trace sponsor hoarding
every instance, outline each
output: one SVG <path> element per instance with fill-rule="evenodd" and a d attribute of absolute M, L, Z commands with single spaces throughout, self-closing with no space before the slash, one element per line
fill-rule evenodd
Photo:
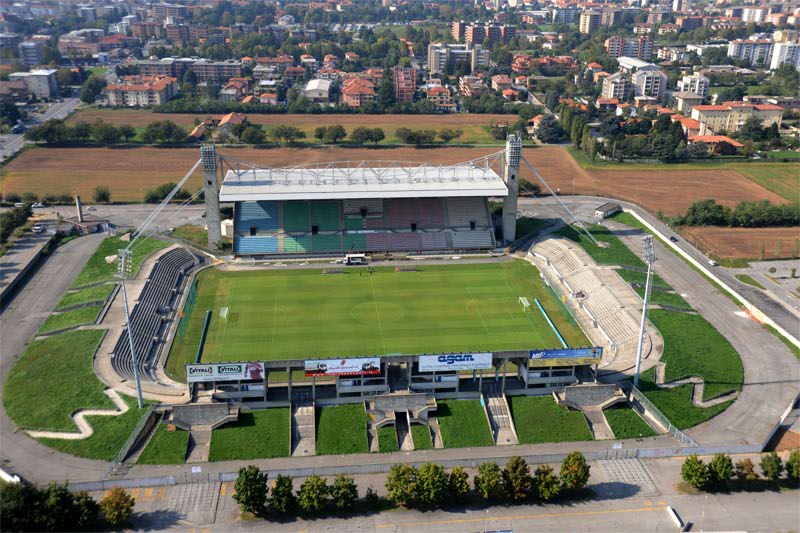
<path fill-rule="evenodd" d="M 318 376 L 342 376 L 365 375 L 376 375 L 380 374 L 380 357 L 372 357 L 370 358 L 330 359 L 316 360 L 309 360 L 305 361 L 305 374 L 307 377 Z"/>
<path fill-rule="evenodd" d="M 239 380 L 263 380 L 264 376 L 264 366 L 262 362 L 247 362 L 243 363 L 198 364 L 186 365 L 187 377 L 188 382 L 232 381 Z"/>
<path fill-rule="evenodd" d="M 419 357 L 419 370 L 424 372 L 456 370 L 474 370 L 491 368 L 492 364 L 492 353 L 460 353 L 456 354 L 426 355 Z"/>
<path fill-rule="evenodd" d="M 601 361 L 603 351 L 602 347 L 596 347 L 594 348 L 560 349 L 546 350 L 533 350 L 529 351 L 530 359 L 529 366 L 532 367 L 584 365 L 597 364 Z"/>

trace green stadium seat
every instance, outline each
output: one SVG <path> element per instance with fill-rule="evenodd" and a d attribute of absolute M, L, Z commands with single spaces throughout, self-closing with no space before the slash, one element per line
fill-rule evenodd
<path fill-rule="evenodd" d="M 345 230 L 360 230 L 364 228 L 364 224 L 363 219 L 359 216 L 356 217 L 348 216 L 345 219 Z"/>
<path fill-rule="evenodd" d="M 284 230 L 287 232 L 306 232 L 310 230 L 309 217 L 309 203 L 305 201 L 286 201 L 284 204 Z"/>
<path fill-rule="evenodd" d="M 323 253 L 328 252 L 335 252 L 342 253 L 342 235 L 328 235 L 318 234 L 312 236 L 311 240 L 313 252 Z"/>
<path fill-rule="evenodd" d="M 344 245 L 344 251 L 349 251 L 352 247 L 355 253 L 366 250 L 366 236 L 363 234 L 345 234 L 343 239 Z"/>
<path fill-rule="evenodd" d="M 311 201 L 311 224 L 318 227 L 319 231 L 339 231 L 339 215 L 340 201 Z"/>
<path fill-rule="evenodd" d="M 284 236 L 284 253 L 304 253 L 310 250 L 310 240 L 308 236 Z"/>

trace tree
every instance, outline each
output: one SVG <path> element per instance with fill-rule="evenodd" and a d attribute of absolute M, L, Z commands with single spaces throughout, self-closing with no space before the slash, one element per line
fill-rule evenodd
<path fill-rule="evenodd" d="M 404 507 L 408 507 L 413 504 L 416 492 L 417 474 L 417 470 L 406 464 L 399 463 L 393 465 L 388 473 L 385 486 L 387 490 L 387 496 L 397 504 Z"/>
<path fill-rule="evenodd" d="M 748 139 L 743 143 L 742 154 L 745 158 L 749 158 L 753 156 L 755 152 L 753 141 Z"/>
<path fill-rule="evenodd" d="M 530 469 L 526 462 L 520 457 L 516 456 L 509 459 L 503 470 L 503 476 L 506 494 L 513 500 L 522 500 L 528 497 L 532 489 L 533 479 L 530 474 Z"/>
<path fill-rule="evenodd" d="M 104 78 L 98 75 L 91 75 L 84 83 L 81 91 L 80 98 L 84 103 L 93 104 L 97 98 L 106 86 L 106 82 Z"/>
<path fill-rule="evenodd" d="M 30 531 L 43 530 L 42 513 L 34 512 L 40 505 L 42 492 L 33 485 L 23 482 L 4 486 L 0 492 L 0 515 L 2 515 L 4 531 Z"/>
<path fill-rule="evenodd" d="M 93 199 L 95 203 L 102 204 L 106 204 L 110 203 L 111 199 L 111 193 L 109 188 L 105 186 L 99 185 L 94 190 Z"/>
<path fill-rule="evenodd" d="M 371 129 L 364 127 L 358 127 L 351 131 L 350 137 L 350 141 L 358 145 L 362 145 L 371 140 Z"/>
<path fill-rule="evenodd" d="M 755 470 L 755 467 L 753 463 L 750 459 L 742 459 L 736 463 L 735 470 L 735 474 L 738 480 L 743 481 L 754 481 L 759 477 Z"/>
<path fill-rule="evenodd" d="M 312 475 L 303 482 L 298 493 L 298 500 L 300 508 L 305 514 L 316 514 L 323 510 L 328 500 L 330 490 L 327 484 L 327 480 L 317 475 Z"/>
<path fill-rule="evenodd" d="M 709 482 L 716 484 L 725 484 L 734 476 L 734 467 L 731 458 L 723 453 L 718 453 L 713 457 L 708 466 L 709 476 Z"/>
<path fill-rule="evenodd" d="M 469 476 L 465 470 L 459 466 L 455 466 L 449 474 L 448 485 L 448 489 L 451 499 L 458 502 L 464 501 L 469 494 L 470 491 Z"/>
<path fill-rule="evenodd" d="M 566 487 L 572 489 L 581 488 L 587 484 L 590 476 L 590 468 L 581 452 L 575 451 L 567 455 L 561 464 L 560 477 Z"/>
<path fill-rule="evenodd" d="M 476 490 L 482 499 L 487 500 L 492 500 L 496 501 L 501 499 L 504 494 L 504 488 L 502 471 L 496 463 L 492 462 L 488 462 L 480 464 L 478 471 L 473 480 L 474 485 Z"/>
<path fill-rule="evenodd" d="M 74 495 L 73 506 L 74 504 L 74 524 L 81 530 L 89 529 L 96 521 L 100 510 L 99 504 L 85 491 L 81 491 Z"/>
<path fill-rule="evenodd" d="M 413 143 L 414 136 L 414 132 L 408 128 L 404 127 L 400 127 L 395 130 L 395 136 L 404 144 L 409 144 Z"/>
<path fill-rule="evenodd" d="M 118 487 L 114 487 L 100 502 L 100 508 L 108 523 L 114 528 L 118 528 L 126 523 L 132 513 L 135 502 L 135 498 L 131 497 L 122 489 Z"/>
<path fill-rule="evenodd" d="M 765 139 L 765 133 L 761 119 L 755 116 L 749 116 L 738 131 L 739 138 L 755 141 L 761 141 Z"/>
<path fill-rule="evenodd" d="M 294 514 L 297 505 L 297 501 L 293 489 L 293 478 L 285 475 L 279 474 L 276 478 L 273 484 L 272 491 L 271 503 L 273 511 L 279 515 L 286 516 Z"/>
<path fill-rule="evenodd" d="M 241 511 L 251 513 L 255 515 L 261 515 L 264 511 L 266 505 L 268 490 L 267 481 L 268 477 L 266 473 L 262 473 L 256 465 L 251 465 L 246 467 L 240 468 L 234 487 L 235 491 L 233 498 L 239 505 Z"/>
<path fill-rule="evenodd" d="M 242 122 L 242 123 L 235 124 L 230 127 L 231 134 L 237 138 L 237 140 L 241 142 L 241 137 L 244 132 L 248 127 L 246 123 Z"/>
<path fill-rule="evenodd" d="M 84 141 L 90 137 L 92 132 L 92 125 L 85 121 L 80 121 L 70 128 L 70 132 L 72 137 L 80 141 Z"/>
<path fill-rule="evenodd" d="M 380 497 L 374 489 L 370 485 L 367 489 L 365 493 L 365 502 L 368 508 L 373 509 L 373 510 L 377 509 L 380 503 Z"/>
<path fill-rule="evenodd" d="M 254 127 L 249 127 L 244 130 L 241 136 L 240 140 L 244 143 L 254 145 L 259 145 L 264 143 L 265 139 L 265 134 L 260 130 Z"/>
<path fill-rule="evenodd" d="M 439 136 L 442 141 L 447 145 L 451 141 L 460 138 L 463 134 L 463 130 L 457 129 L 445 128 L 439 132 Z"/>
<path fill-rule="evenodd" d="M 330 142 L 335 146 L 340 140 L 344 139 L 347 135 L 345 128 L 340 124 L 336 124 L 328 127 L 325 132 L 323 139 L 326 142 Z"/>
<path fill-rule="evenodd" d="M 559 123 L 553 115 L 545 115 L 541 120 L 539 128 L 537 132 L 537 136 L 540 141 L 545 144 L 558 143 L 562 138 L 564 133 Z"/>
<path fill-rule="evenodd" d="M 355 482 L 353 478 L 348 476 L 340 475 L 335 478 L 331 487 L 330 492 L 334 505 L 339 512 L 348 512 L 353 509 L 358 500 L 358 490 Z"/>
<path fill-rule="evenodd" d="M 440 508 L 447 498 L 448 494 L 448 477 L 443 467 L 433 463 L 425 463 L 419 470 L 417 474 L 415 497 L 417 503 L 425 508 Z"/>
<path fill-rule="evenodd" d="M 386 110 L 395 105 L 396 101 L 391 72 L 385 70 L 378 90 L 377 99 L 377 103 L 381 109 Z"/>
<path fill-rule="evenodd" d="M 548 465 L 541 465 L 534 471 L 534 481 L 533 485 L 536 496 L 543 501 L 549 501 L 556 498 L 560 494 L 561 486 L 561 482 L 554 473 L 552 468 Z"/>
<path fill-rule="evenodd" d="M 324 138 L 327 130 L 327 126 L 318 126 L 314 131 L 313 135 L 317 140 L 322 141 Z"/>
<path fill-rule="evenodd" d="M 708 483 L 710 476 L 708 467 L 703 461 L 698 458 L 696 454 L 692 454 L 686 458 L 681 470 L 681 476 L 684 481 L 694 488 L 701 488 Z"/>
<path fill-rule="evenodd" d="M 787 477 L 791 480 L 796 483 L 800 480 L 800 449 L 796 449 L 791 451 L 788 459 L 786 465 L 786 469 Z"/>
<path fill-rule="evenodd" d="M 92 136 L 98 144 L 115 144 L 119 142 L 120 138 L 120 134 L 118 129 L 114 125 L 106 123 L 101 120 L 97 120 L 92 126 L 91 130 L 92 132 Z"/>
<path fill-rule="evenodd" d="M 774 451 L 762 456 L 760 463 L 760 467 L 764 476 L 773 481 L 777 481 L 780 477 L 784 468 L 781 458 Z"/>

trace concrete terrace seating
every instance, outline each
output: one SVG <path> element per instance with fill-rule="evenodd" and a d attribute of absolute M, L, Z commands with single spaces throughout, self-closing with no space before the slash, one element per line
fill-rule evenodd
<path fill-rule="evenodd" d="M 366 229 L 385 229 L 387 225 L 385 219 L 382 217 L 369 217 L 364 219 Z"/>
<path fill-rule="evenodd" d="M 449 219 L 449 225 L 454 228 L 463 227 L 470 227 L 470 222 L 475 222 L 476 226 L 489 226 L 485 204 L 485 199 L 464 197 L 465 198 L 447 198 L 447 208 Z"/>
<path fill-rule="evenodd" d="M 584 269 L 585 265 L 574 252 L 567 250 L 565 252 L 555 257 L 551 258 L 551 261 L 558 271 L 565 276 L 573 272 Z"/>
<path fill-rule="evenodd" d="M 249 254 L 270 253 L 274 253 L 278 251 L 278 236 L 243 236 L 235 235 L 234 253 Z"/>
<path fill-rule="evenodd" d="M 557 257 L 569 251 L 567 247 L 557 239 L 549 238 L 545 238 L 534 246 L 534 251 L 540 255 L 548 258 L 552 262 Z"/>
<path fill-rule="evenodd" d="M 284 230 L 288 232 L 305 232 L 310 230 L 309 215 L 309 204 L 305 201 L 288 201 L 284 203 Z"/>
<path fill-rule="evenodd" d="M 237 225 L 243 233 L 248 233 L 251 228 L 255 227 L 257 231 L 274 231 L 279 228 L 278 211 L 278 203 L 273 201 L 259 201 L 257 202 L 242 202 L 238 204 L 237 219 Z"/>
<path fill-rule="evenodd" d="M 393 229 L 410 229 L 412 223 L 417 223 L 417 209 L 415 199 L 391 199 L 386 201 L 388 214 L 389 227 Z"/>
<path fill-rule="evenodd" d="M 595 291 L 603 287 L 602 281 L 591 271 L 587 269 L 578 269 L 565 276 L 566 281 L 571 288 L 576 291 L 582 291 L 587 294 L 594 294 Z"/>
<path fill-rule="evenodd" d="M 616 312 L 600 320 L 600 324 L 613 341 L 617 345 L 636 340 L 639 333 L 639 325 L 635 319 L 625 310 L 620 309 Z"/>
<path fill-rule="evenodd" d="M 481 230 L 479 231 L 456 231 L 452 233 L 452 239 L 453 247 L 457 249 L 481 249 L 492 248 L 494 245 L 492 233 L 490 230 Z"/>
<path fill-rule="evenodd" d="M 345 234 L 343 237 L 344 250 L 348 251 L 352 248 L 357 253 L 366 249 L 367 243 L 367 239 L 365 235 L 361 234 Z"/>
<path fill-rule="evenodd" d="M 371 250 L 384 251 L 390 250 L 390 236 L 385 233 L 374 233 L 366 235 L 366 245 L 367 249 Z"/>
<path fill-rule="evenodd" d="M 199 264 L 198 258 L 184 248 L 176 248 L 161 256 L 154 266 L 138 300 L 131 313 L 130 320 L 130 327 L 141 379 L 147 381 L 156 381 L 156 376 L 153 359 L 155 346 L 160 340 L 162 325 L 165 314 L 177 301 L 179 291 L 188 271 Z M 133 359 L 126 331 L 122 333 L 113 351 L 112 366 L 119 376 L 124 379 L 134 379 Z"/>
<path fill-rule="evenodd" d="M 417 204 L 419 215 L 419 223 L 421 228 L 444 228 L 446 224 L 443 206 L 443 199 L 439 198 L 422 198 L 417 200 Z"/>
<path fill-rule="evenodd" d="M 596 319 L 600 320 L 619 311 L 621 308 L 619 301 L 608 288 L 603 287 L 591 293 L 587 299 L 582 302 L 587 307 L 588 307 L 591 313 Z"/>

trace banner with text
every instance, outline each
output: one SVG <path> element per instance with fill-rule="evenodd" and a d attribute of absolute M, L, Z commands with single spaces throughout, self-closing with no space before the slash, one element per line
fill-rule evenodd
<path fill-rule="evenodd" d="M 263 380 L 264 376 L 264 366 L 262 362 L 248 362 L 244 363 L 199 364 L 186 365 L 187 377 L 188 382 L 234 381 L 237 380 Z"/>
<path fill-rule="evenodd" d="M 365 375 L 376 375 L 380 374 L 380 358 L 374 357 L 372 358 L 357 358 L 337 360 L 333 359 L 319 360 L 309 360 L 305 361 L 305 374 L 307 377 L 318 376 L 342 376 Z"/>
<path fill-rule="evenodd" d="M 423 372 L 428 372 L 454 370 L 474 370 L 491 368 L 492 364 L 492 353 L 463 353 L 461 354 L 427 355 L 419 357 L 419 370 Z"/>
<path fill-rule="evenodd" d="M 571 366 L 597 364 L 601 361 L 603 351 L 602 347 L 596 347 L 594 348 L 560 349 L 546 350 L 533 350 L 529 351 L 530 357 L 529 367 L 562 366 Z"/>

